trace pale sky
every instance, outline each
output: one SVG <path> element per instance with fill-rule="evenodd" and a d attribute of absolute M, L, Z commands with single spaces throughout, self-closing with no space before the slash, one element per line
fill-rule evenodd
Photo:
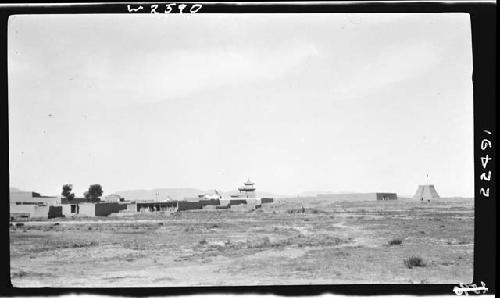
<path fill-rule="evenodd" d="M 317 190 L 369 192 L 382 191 L 413 194 L 419 184 L 433 183 L 441 196 L 473 196 L 473 118 L 471 34 L 468 14 L 320 14 L 70 15 L 22 15 L 9 17 L 8 33 L 10 186 L 50 195 L 60 194 L 62 184 L 73 183 L 75 194 L 80 195 L 92 184 L 100 183 L 106 194 L 121 190 L 175 187 L 234 190 L 248 178 L 254 180 L 258 190 L 286 194 Z"/>

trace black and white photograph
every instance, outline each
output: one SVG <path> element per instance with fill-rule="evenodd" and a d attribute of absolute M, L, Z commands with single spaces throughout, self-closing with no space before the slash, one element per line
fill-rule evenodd
<path fill-rule="evenodd" d="M 9 213 L 10 276 L 13 287 L 87 288 L 92 287 L 195 287 L 348 284 L 456 284 L 473 282 L 475 209 L 473 63 L 471 20 L 467 13 L 291 13 L 63 14 L 11 14 L 7 26 Z"/>

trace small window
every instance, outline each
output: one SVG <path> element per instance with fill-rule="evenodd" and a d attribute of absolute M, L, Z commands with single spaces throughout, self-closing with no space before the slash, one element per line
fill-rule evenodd
<path fill-rule="evenodd" d="M 77 209 L 77 205 L 71 205 L 71 213 L 76 213 Z"/>

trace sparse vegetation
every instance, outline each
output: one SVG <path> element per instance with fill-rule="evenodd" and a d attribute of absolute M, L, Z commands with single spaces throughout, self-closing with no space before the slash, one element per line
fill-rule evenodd
<path fill-rule="evenodd" d="M 310 209 L 305 210 L 312 214 L 318 214 L 323 213 L 323 214 L 327 212 L 324 212 L 324 211 L 313 208 L 308 208 Z"/>
<path fill-rule="evenodd" d="M 302 207 L 300 208 L 289 209 L 288 208 L 287 213 L 291 214 L 304 213 L 306 212 L 304 211 L 306 211 L 304 207 Z"/>
<path fill-rule="evenodd" d="M 422 267 L 426 266 L 426 265 L 421 257 L 416 256 L 413 256 L 406 258 L 404 261 L 405 266 L 410 269 L 411 269 L 414 267 Z"/>
<path fill-rule="evenodd" d="M 388 241 L 388 245 L 392 246 L 395 245 L 400 245 L 404 242 L 403 241 L 402 239 L 393 239 Z"/>
<path fill-rule="evenodd" d="M 264 248 L 271 247 L 271 242 L 269 238 L 269 237 L 265 236 L 267 237 L 259 238 L 260 239 L 247 240 L 247 248 Z"/>
<path fill-rule="evenodd" d="M 89 276 L 101 277 L 94 279 L 97 286 L 106 286 L 104 272 L 113 272 L 112 277 L 121 286 L 149 285 L 172 286 L 195 284 L 222 285 L 242 285 L 259 282 L 257 278 L 276 284 L 300 281 L 311 284 L 319 280 L 334 283 L 372 282 L 375 273 L 379 282 L 390 283 L 396 277 L 403 281 L 438 283 L 450 283 L 456 280 L 466 280 L 472 276 L 472 245 L 456 245 L 457 243 L 471 243 L 473 213 L 443 214 L 438 210 L 430 208 L 419 210 L 415 218 L 407 218 L 408 205 L 396 202 L 383 205 L 387 212 L 396 216 L 379 216 L 380 204 L 373 202 L 343 203 L 345 211 L 332 201 L 321 204 L 304 204 L 305 214 L 290 215 L 287 210 L 300 210 L 300 204 L 284 202 L 280 205 L 267 205 L 264 213 L 242 213 L 221 211 L 185 212 L 168 215 L 139 214 L 120 218 L 98 218 L 84 217 L 57 219 L 47 224 L 35 222 L 26 223 L 26 233 L 24 227 L 10 229 L 11 264 L 12 272 L 26 271 L 28 276 L 12 276 L 14 286 L 32 286 L 35 281 L 46 286 L 63 286 L 64 277 L 85 267 L 86 271 L 72 281 L 83 285 Z M 198 266 L 188 277 L 175 275 L 185 266 Z M 35 273 L 55 272 L 53 276 L 42 276 L 32 279 Z M 361 221 L 357 213 L 363 207 L 368 215 Z M 149 274 L 135 273 L 136 268 L 147 268 Z M 426 220 L 437 216 L 443 219 L 441 223 Z M 417 270 L 423 266 L 429 267 L 433 270 Z M 324 210 L 327 216 L 311 209 Z M 457 221 L 457 216 L 463 216 L 464 222 Z M 397 266 L 403 270 L 386 270 Z M 165 270 L 169 265 L 176 270 Z M 331 218 L 334 208 L 338 212 Z M 421 236 L 421 231 L 425 231 L 425 237 Z M 446 230 L 439 226 L 446 225 Z"/>
<path fill-rule="evenodd" d="M 195 228 L 191 226 L 188 226 L 184 228 L 183 231 L 186 232 L 191 232 L 195 231 Z"/>

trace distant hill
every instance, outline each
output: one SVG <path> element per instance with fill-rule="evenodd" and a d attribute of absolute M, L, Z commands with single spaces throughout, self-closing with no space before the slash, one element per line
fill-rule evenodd
<path fill-rule="evenodd" d="M 278 197 L 280 196 L 272 193 L 266 192 L 256 191 L 256 197 Z M 234 195 L 240 193 L 237 191 L 222 191 L 223 195 L 229 197 L 230 195 Z"/>
<path fill-rule="evenodd" d="M 454 201 L 452 202 L 459 201 L 468 201 L 473 202 L 474 200 L 474 198 L 470 197 L 443 197 L 437 200 L 448 201 Z"/>
<path fill-rule="evenodd" d="M 434 201 L 448 201 L 453 202 L 458 201 L 456 202 L 463 201 L 474 201 L 474 198 L 470 197 L 441 197 L 438 199 L 434 199 Z M 413 199 L 413 195 L 398 195 L 398 199 L 417 200 L 419 200 L 414 198 Z"/>
<path fill-rule="evenodd" d="M 320 194 L 322 195 L 327 194 L 333 194 L 337 195 L 342 194 L 351 194 L 356 193 L 358 192 L 350 191 L 335 191 L 337 192 L 329 191 L 303 191 L 305 192 L 301 192 L 296 196 L 311 197 L 316 196 Z"/>

